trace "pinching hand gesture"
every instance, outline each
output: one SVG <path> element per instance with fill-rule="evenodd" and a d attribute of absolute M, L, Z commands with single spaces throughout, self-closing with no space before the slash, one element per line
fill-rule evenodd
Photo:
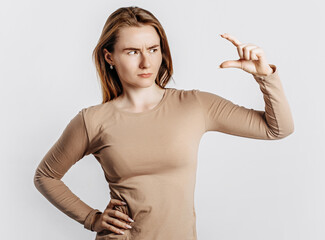
<path fill-rule="evenodd" d="M 239 68 L 247 72 L 257 76 L 261 76 L 261 77 L 270 75 L 274 72 L 268 63 L 263 49 L 253 44 L 244 44 L 242 43 L 234 37 L 226 33 L 219 35 L 233 43 L 233 45 L 237 47 L 237 49 L 240 59 L 236 60 L 231 60 L 225 61 L 220 64 L 220 68 Z"/>

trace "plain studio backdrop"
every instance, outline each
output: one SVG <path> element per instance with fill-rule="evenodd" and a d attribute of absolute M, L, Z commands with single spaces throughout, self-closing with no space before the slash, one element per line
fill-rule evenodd
<path fill-rule="evenodd" d="M 181 89 L 199 89 L 217 94 L 245 107 L 264 111 L 263 95 L 252 75 L 237 68 L 217 69 L 218 65 L 224 61 L 238 58 L 237 50 L 229 41 L 220 37 L 220 33 L 229 33 L 244 43 L 252 43 L 264 49 L 268 62 L 276 65 L 293 115 L 295 126 L 295 132 L 284 139 L 271 141 L 244 138 L 217 132 L 207 132 L 201 139 L 199 152 L 195 198 L 198 239 L 235 240 L 325 240 L 325 148 L 324 47 L 325 37 L 323 25 L 325 21 L 321 1 L 260 1 L 256 0 L 214 1 L 107 1 L 65 1 L 18 0 L 0 2 L 0 28 L 1 130 L 1 221 L 0 225 L 1 239 L 66 240 L 87 240 L 95 238 L 95 234 L 61 212 L 48 202 L 34 186 L 33 177 L 38 164 L 60 135 L 73 116 L 81 109 L 101 102 L 101 91 L 91 54 L 96 45 L 107 17 L 119 7 L 136 6 L 149 10 L 158 18 L 166 32 L 170 46 L 174 65 L 173 80 L 166 86 Z M 101 167 L 93 156 L 89 155 L 75 164 L 62 179 L 73 192 L 92 207 L 103 211 L 109 202 L 109 190 Z"/>

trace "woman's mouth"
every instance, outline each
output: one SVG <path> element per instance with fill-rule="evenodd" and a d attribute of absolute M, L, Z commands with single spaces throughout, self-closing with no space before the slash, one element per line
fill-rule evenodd
<path fill-rule="evenodd" d="M 150 73 L 146 74 L 139 74 L 138 76 L 145 78 L 147 78 L 151 76 L 152 74 L 153 73 Z"/>

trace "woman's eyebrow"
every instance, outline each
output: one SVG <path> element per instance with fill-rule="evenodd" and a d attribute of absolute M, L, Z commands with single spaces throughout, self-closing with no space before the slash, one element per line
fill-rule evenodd
<path fill-rule="evenodd" d="M 128 48 L 124 48 L 123 51 L 128 50 L 141 50 L 139 48 L 129 47 Z M 159 45 L 155 44 L 157 45 L 154 45 L 146 49 L 156 48 L 154 47 L 159 47 Z"/>

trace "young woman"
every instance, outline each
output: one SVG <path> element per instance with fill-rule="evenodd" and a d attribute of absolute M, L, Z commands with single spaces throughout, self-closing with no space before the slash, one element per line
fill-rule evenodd
<path fill-rule="evenodd" d="M 96 239 L 168 240 L 197 240 L 194 200 L 198 146 L 202 135 L 208 131 L 216 131 L 243 137 L 268 140 L 282 139 L 294 132 L 294 125 L 288 102 L 285 96 L 276 66 L 267 62 L 264 52 L 260 47 L 250 44 L 244 44 L 228 33 L 220 36 L 229 41 L 238 49 L 239 60 L 222 62 L 220 68 L 231 67 L 239 68 L 251 74 L 258 83 L 263 94 L 265 103 L 265 112 L 239 106 L 215 94 L 195 89 L 185 90 L 165 87 L 173 73 L 172 60 L 166 35 L 160 23 L 149 11 L 136 7 L 124 7 L 117 10 L 109 16 L 93 54 L 97 70 L 101 83 L 103 99 L 102 103 L 81 109 L 69 123 L 58 140 L 43 158 L 35 172 L 34 181 L 36 188 L 56 207 L 91 231 L 97 232 Z M 61 179 L 71 166 L 88 154 L 93 155 L 102 166 L 110 189 L 110 201 L 104 211 L 93 209 L 71 192 Z"/>

